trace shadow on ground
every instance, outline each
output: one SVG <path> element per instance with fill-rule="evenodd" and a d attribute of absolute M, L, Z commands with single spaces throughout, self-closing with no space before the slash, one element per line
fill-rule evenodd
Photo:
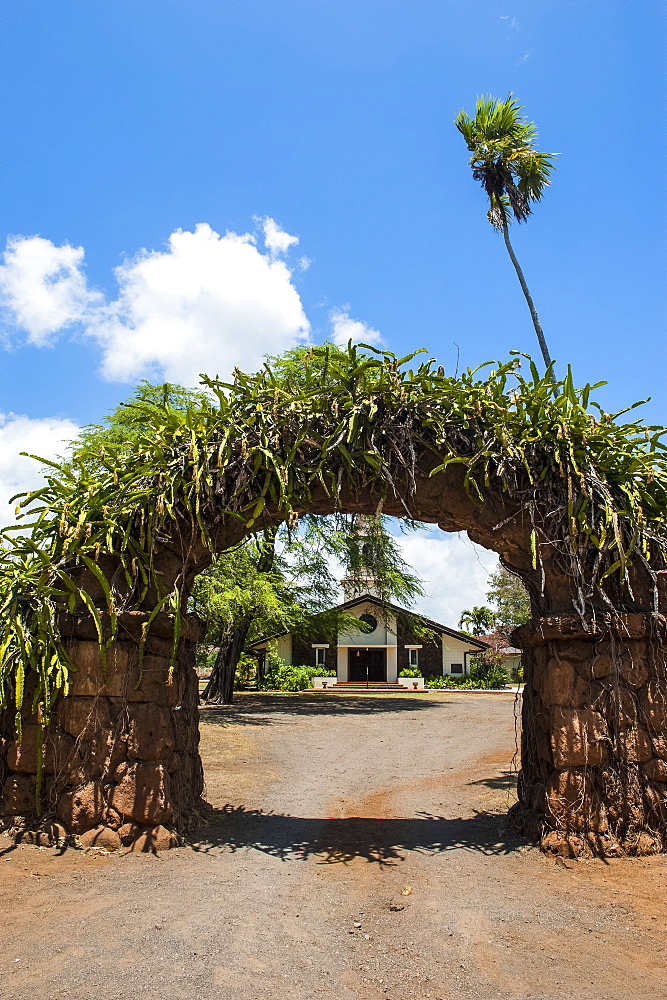
<path fill-rule="evenodd" d="M 518 774 L 516 770 L 511 769 L 503 771 L 501 774 L 468 782 L 469 786 L 484 786 L 490 789 L 504 791 L 510 793 L 515 791 L 517 786 Z"/>
<path fill-rule="evenodd" d="M 416 695 L 412 696 L 375 694 L 361 695 L 314 693 L 291 694 L 244 694 L 231 705 L 200 705 L 201 721 L 215 724 L 256 725 L 266 726 L 272 724 L 271 716 L 281 715 L 304 716 L 338 716 L 392 714 L 408 711 L 417 712 L 437 705 L 450 705 L 455 703 L 440 697 L 434 698 L 428 695 Z"/>
<path fill-rule="evenodd" d="M 195 851 L 207 853 L 223 850 L 234 852 L 241 849 L 253 849 L 286 860 L 306 860 L 312 856 L 320 856 L 320 863 L 345 863 L 359 858 L 385 867 L 403 861 L 402 850 L 433 854 L 459 849 L 473 850 L 488 855 L 503 855 L 512 853 L 529 841 L 507 828 L 507 815 L 494 812 L 479 812 L 471 818 L 449 818 L 424 813 L 405 819 L 352 817 L 333 819 L 319 819 L 271 813 L 228 804 L 221 809 L 215 809 L 204 834 L 189 844 Z"/>

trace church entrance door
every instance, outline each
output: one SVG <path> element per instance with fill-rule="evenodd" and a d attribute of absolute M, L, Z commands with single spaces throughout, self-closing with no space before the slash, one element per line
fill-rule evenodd
<path fill-rule="evenodd" d="M 348 652 L 348 680 L 356 682 L 387 682 L 386 652 L 385 648 L 350 648 Z"/>

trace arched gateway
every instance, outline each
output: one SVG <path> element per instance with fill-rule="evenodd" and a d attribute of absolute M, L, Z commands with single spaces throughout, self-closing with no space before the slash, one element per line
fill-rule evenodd
<path fill-rule="evenodd" d="M 524 651 L 525 676 L 519 802 L 512 811 L 515 822 L 553 850 L 648 853 L 664 849 L 667 831 L 667 733 L 665 464 L 649 431 L 588 413 L 588 391 L 537 377 L 524 382 L 515 360 L 486 374 L 448 378 L 429 363 L 409 371 L 389 354 L 371 359 L 352 350 L 307 352 L 291 373 L 237 376 L 233 386 L 208 383 L 218 400 L 189 413 L 158 406 L 145 409 L 146 433 L 66 472 L 56 470 L 45 491 L 32 541 L 18 538 L 5 560 L 2 578 L 2 807 L 6 825 L 17 832 L 53 829 L 112 847 L 138 839 L 159 847 L 194 828 L 201 817 L 203 778 L 198 752 L 197 689 L 193 659 L 199 623 L 185 613 L 190 586 L 215 553 L 236 544 L 252 530 L 306 513 L 382 512 L 436 523 L 445 531 L 465 531 L 523 579 L 530 593 L 533 618 L 513 639 Z"/>

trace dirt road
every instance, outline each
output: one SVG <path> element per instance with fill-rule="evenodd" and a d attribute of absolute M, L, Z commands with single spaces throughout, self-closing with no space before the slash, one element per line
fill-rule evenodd
<path fill-rule="evenodd" d="M 27 847 L 13 849 L 0 837 L 2 1000 L 158 1000 L 339 1000 L 533 1000 L 667 999 L 666 857 L 603 862 L 550 860 L 504 829 L 503 815 L 513 799 L 511 764 L 515 749 L 513 696 L 500 694 L 350 695 L 314 694 L 295 696 L 245 695 L 231 709 L 203 709 L 202 744 L 209 799 L 217 811 L 200 841 L 159 856 L 105 856 Z"/>

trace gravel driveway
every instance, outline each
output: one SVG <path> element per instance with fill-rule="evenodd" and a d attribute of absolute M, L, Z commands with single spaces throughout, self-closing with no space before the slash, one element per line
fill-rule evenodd
<path fill-rule="evenodd" d="M 109 855 L 12 846 L 0 837 L 2 1000 L 159 1000 L 320 1000 L 458 1000 L 513 1000 L 666 998 L 665 858 L 566 862 L 547 858 L 505 829 L 504 814 L 514 798 L 512 764 L 515 751 L 514 700 L 511 694 L 442 693 L 421 695 L 312 694 L 290 696 L 241 694 L 233 707 L 202 709 L 202 750 L 214 818 L 198 842 L 158 856 Z"/>

